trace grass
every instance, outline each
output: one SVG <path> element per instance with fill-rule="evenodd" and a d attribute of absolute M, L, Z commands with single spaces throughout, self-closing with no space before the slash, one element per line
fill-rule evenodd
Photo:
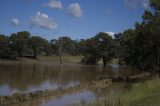
<path fill-rule="evenodd" d="M 81 60 L 82 56 L 63 56 L 63 62 L 66 63 L 79 63 Z M 42 61 L 48 61 L 59 62 L 60 60 L 58 56 L 43 56 L 39 57 L 39 60 Z"/>
<path fill-rule="evenodd" d="M 23 58 L 20 58 L 16 60 L 4 60 L 0 59 L 0 62 L 8 62 L 6 63 L 11 62 L 15 62 L 13 63 L 18 62 L 16 63 L 23 62 L 31 62 L 29 63 L 38 62 L 46 62 L 59 63 L 60 61 L 59 57 L 57 56 L 38 56 L 38 59 Z M 79 63 L 81 60 L 83 56 L 63 56 L 63 63 Z"/>
<path fill-rule="evenodd" d="M 90 106 L 160 106 L 160 79 L 153 79 L 155 80 L 151 80 L 144 83 L 140 83 L 134 84 L 133 83 L 132 90 L 124 92 L 121 92 L 117 94 L 114 94 L 110 96 L 104 97 L 106 98 L 102 100 L 98 100 L 94 103 L 89 105 Z"/>
<path fill-rule="evenodd" d="M 22 62 L 52 62 L 59 63 L 60 61 L 59 57 L 57 56 L 38 56 L 38 59 L 24 58 L 18 58 L 17 60 L 13 60 L 5 59 L 7 60 L 0 59 L 0 62 L 19 62 L 17 63 Z M 63 62 L 66 63 L 80 63 L 80 62 L 83 57 L 84 56 L 63 56 Z M 111 62 L 111 64 L 118 64 L 118 59 L 113 59 Z M 102 59 L 97 63 L 103 65 L 103 63 Z"/>

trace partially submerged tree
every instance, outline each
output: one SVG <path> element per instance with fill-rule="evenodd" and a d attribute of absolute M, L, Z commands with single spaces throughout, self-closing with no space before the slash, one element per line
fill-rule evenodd
<path fill-rule="evenodd" d="M 114 45 L 112 37 L 107 34 L 108 33 L 101 32 L 99 33 L 95 36 L 95 40 L 96 40 L 99 53 L 99 56 L 102 58 L 104 66 L 108 65 L 108 67 L 110 62 L 113 58 L 114 54 Z"/>
<path fill-rule="evenodd" d="M 86 42 L 86 54 L 84 58 L 83 60 L 82 58 L 82 63 L 87 64 L 97 64 L 100 59 L 102 58 L 104 66 L 109 65 L 110 62 L 114 56 L 114 43 L 112 37 L 107 34 L 108 33 L 101 32 L 99 33 L 94 37 L 90 39 L 89 38 Z"/>
<path fill-rule="evenodd" d="M 99 59 L 100 60 L 97 46 L 97 42 L 92 38 L 87 40 L 86 41 L 86 48 L 84 58 L 82 58 L 81 63 L 84 64 L 93 65 L 98 64 Z"/>

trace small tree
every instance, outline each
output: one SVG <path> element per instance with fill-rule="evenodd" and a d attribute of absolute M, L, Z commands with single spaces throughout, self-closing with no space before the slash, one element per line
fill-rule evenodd
<path fill-rule="evenodd" d="M 59 56 L 60 62 L 60 64 L 63 64 L 63 56 L 62 52 L 63 48 L 62 39 L 60 37 L 57 41 L 57 39 L 52 39 L 51 41 L 52 49 L 53 47 L 55 52 L 56 51 L 55 53 Z"/>

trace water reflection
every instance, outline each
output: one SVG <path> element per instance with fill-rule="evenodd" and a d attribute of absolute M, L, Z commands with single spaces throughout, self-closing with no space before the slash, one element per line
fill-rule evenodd
<path fill-rule="evenodd" d="M 21 63 L 15 63 L 11 62 L 13 63 L 0 63 L 0 95 L 10 95 L 16 92 L 28 92 L 45 89 L 56 89 L 59 87 L 63 87 L 63 88 L 76 85 L 98 79 L 98 78 L 102 77 L 106 77 L 110 78 L 120 76 L 128 76 L 133 75 L 139 73 L 138 71 L 123 67 L 119 67 L 118 65 L 113 65 L 109 68 L 101 66 L 102 65 L 92 66 L 88 66 L 76 64 L 63 64 L 63 66 L 58 65 L 60 64 L 52 63 Z M 90 101 L 102 96 L 107 95 L 103 92 L 106 92 L 108 96 L 108 94 L 112 94 L 119 91 L 122 87 L 123 90 L 126 86 L 122 84 L 114 84 L 111 87 L 103 89 L 97 89 L 94 91 L 86 91 L 80 92 L 76 94 L 68 95 L 61 96 L 60 98 L 48 98 L 44 101 L 35 101 L 35 103 L 31 102 L 32 103 L 27 103 L 26 106 L 34 104 L 34 106 L 40 106 L 38 105 L 47 106 L 55 105 L 58 106 L 64 106 L 64 104 L 75 104 L 70 102 L 73 100 L 76 102 L 81 102 L 85 103 L 85 100 Z M 25 106 L 25 104 L 22 105 Z"/>

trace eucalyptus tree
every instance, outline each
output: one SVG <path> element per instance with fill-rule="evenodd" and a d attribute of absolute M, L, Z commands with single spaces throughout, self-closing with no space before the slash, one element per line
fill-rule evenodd
<path fill-rule="evenodd" d="M 158 0 L 151 0 L 151 9 L 153 10 L 149 11 L 146 11 L 143 16 L 144 23 L 147 27 L 148 25 L 150 30 L 151 36 L 151 40 L 149 44 L 151 44 L 151 48 L 154 62 L 153 61 L 154 65 L 154 69 L 158 70 L 157 69 L 157 67 L 160 73 L 160 1 Z"/>
<path fill-rule="evenodd" d="M 143 69 L 151 69 L 149 68 L 156 70 L 160 72 L 160 34 L 160 1 L 158 0 L 150 0 L 151 8 L 151 10 L 146 10 L 143 15 L 142 18 L 143 18 L 143 22 L 141 23 L 136 23 L 135 25 L 135 29 L 131 29 L 127 30 L 122 34 L 124 35 L 122 38 L 122 44 L 124 56 L 123 56 L 126 63 L 133 66 Z"/>
<path fill-rule="evenodd" d="M 92 37 L 91 39 L 87 39 L 86 42 L 86 47 L 85 51 L 84 58 L 82 58 L 81 62 L 82 64 L 86 64 L 93 65 L 98 64 L 98 62 L 100 59 L 99 53 L 98 50 L 97 43 Z"/>
<path fill-rule="evenodd" d="M 50 41 L 53 51 L 54 51 L 56 55 L 58 55 L 60 60 L 60 64 L 63 64 L 63 59 L 62 50 L 63 48 L 62 39 L 57 39 L 59 40 L 55 39 L 53 39 Z"/>
<path fill-rule="evenodd" d="M 109 66 L 109 64 L 113 58 L 114 56 L 114 49 L 115 49 L 113 40 L 111 36 L 108 36 L 110 35 L 104 32 L 101 32 L 97 34 L 94 38 L 97 43 L 98 52 L 100 53 L 98 53 L 101 58 L 102 58 L 104 66 L 107 65 Z"/>
<path fill-rule="evenodd" d="M 87 64 L 97 64 L 100 59 L 102 58 L 104 66 L 109 65 L 110 61 L 112 60 L 114 56 L 114 52 L 115 48 L 114 43 L 112 37 L 108 35 L 108 34 L 104 32 L 101 32 L 97 34 L 97 35 L 90 39 L 86 40 L 86 52 L 85 56 L 82 60 L 82 63 Z"/>
<path fill-rule="evenodd" d="M 10 58 L 10 55 L 12 51 L 11 52 L 11 48 L 10 50 L 8 43 L 9 45 L 9 37 L 5 37 L 7 36 L 1 34 L 0 37 L 0 58 Z"/>
<path fill-rule="evenodd" d="M 29 46 L 31 49 L 31 56 L 32 54 L 34 58 L 37 58 L 38 55 L 42 53 L 45 49 L 45 47 L 47 40 L 38 36 L 32 36 L 31 38 L 30 36 L 29 42 Z"/>
<path fill-rule="evenodd" d="M 29 32 L 25 31 L 20 31 L 22 32 L 19 32 L 11 34 L 10 39 L 10 43 L 14 51 L 16 51 L 18 54 L 18 56 L 23 57 L 27 51 L 28 47 L 27 48 L 28 44 L 28 41 L 30 36 L 31 36 Z"/>

